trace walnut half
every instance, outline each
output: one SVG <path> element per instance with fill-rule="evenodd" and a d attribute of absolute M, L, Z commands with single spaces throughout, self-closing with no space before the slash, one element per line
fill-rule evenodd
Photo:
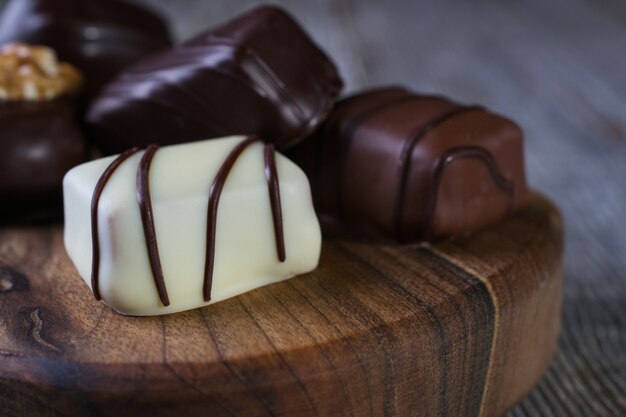
<path fill-rule="evenodd" d="M 79 90 L 82 83 L 82 76 L 78 70 L 70 64 L 58 61 L 55 52 L 50 48 L 43 46 L 37 46 L 18 43 L 11 43 L 0 48 L 0 101 L 43 101 L 74 94 Z"/>

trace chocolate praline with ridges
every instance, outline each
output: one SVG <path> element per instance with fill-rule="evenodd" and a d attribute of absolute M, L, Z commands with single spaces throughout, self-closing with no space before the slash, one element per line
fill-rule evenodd
<path fill-rule="evenodd" d="M 327 234 L 343 234 L 392 240 L 406 243 L 467 234 L 499 220 L 525 203 L 528 193 L 525 179 L 522 130 L 513 122 L 479 106 L 465 106 L 440 96 L 419 95 L 400 87 L 390 87 L 360 93 L 338 102 L 327 122 L 308 140 L 291 151 L 289 156 L 300 165 L 310 178 L 315 205 Z"/>
<path fill-rule="evenodd" d="M 146 146 L 150 143 L 164 145 L 236 134 L 257 134 L 280 150 L 288 148 L 304 138 L 326 117 L 342 87 L 342 82 L 333 63 L 313 42 L 293 18 L 281 9 L 263 5 L 208 31 L 176 47 L 145 59 L 122 72 L 96 99 L 89 110 L 87 118 L 92 136 L 105 153 L 117 153 L 133 146 Z"/>

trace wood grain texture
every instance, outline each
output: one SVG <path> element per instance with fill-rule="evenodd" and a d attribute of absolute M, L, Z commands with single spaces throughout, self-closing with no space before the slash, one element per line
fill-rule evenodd
<path fill-rule="evenodd" d="M 320 265 L 314 272 L 201 309 L 163 317 L 123 317 L 96 301 L 65 255 L 61 227 L 1 229 L 0 240 L 0 415 L 5 416 L 234 416 L 501 416 L 532 388 L 549 363 L 555 345 L 560 318 L 562 229 L 559 215 L 547 201 L 535 195 L 530 205 L 509 219 L 476 235 L 429 246 L 399 246 L 326 239 Z"/>

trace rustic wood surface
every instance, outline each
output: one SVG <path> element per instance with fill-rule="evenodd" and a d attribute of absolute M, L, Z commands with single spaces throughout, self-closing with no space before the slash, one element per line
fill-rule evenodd
<path fill-rule="evenodd" d="M 563 327 L 555 359 L 537 388 L 507 417 L 626 416 L 626 223 L 623 216 L 626 211 L 626 93 L 624 42 L 626 38 L 626 3 L 622 0 L 531 0 L 522 2 L 480 1 L 341 0 L 275 1 L 293 12 L 338 62 L 349 91 L 381 84 L 401 83 L 424 92 L 444 93 L 467 102 L 483 103 L 519 121 L 527 135 L 527 165 L 530 183 L 552 197 L 561 207 L 567 232 L 566 249 Z M 180 39 L 252 5 L 254 1 L 140 0 L 166 13 Z"/>
<path fill-rule="evenodd" d="M 568 0 L 488 1 L 436 0 L 288 0 L 275 2 L 292 11 L 325 49 L 336 59 L 350 91 L 377 85 L 401 83 L 423 92 L 443 93 L 465 101 L 484 104 L 520 122 L 527 136 L 527 168 L 530 184 L 551 196 L 562 209 L 566 231 L 566 248 L 563 327 L 555 359 L 539 385 L 508 417 L 545 417 L 577 416 L 620 417 L 626 416 L 626 57 L 626 3 L 622 0 Z M 243 0 L 214 1 L 197 0 L 139 0 L 167 13 L 181 39 L 258 2 Z"/>
<path fill-rule="evenodd" d="M 562 286 L 562 225 L 558 212 L 544 200 L 535 196 L 529 206 L 510 218 L 473 236 L 433 245 L 385 245 L 337 240 L 325 240 L 320 265 L 314 272 L 201 309 L 160 317 L 123 317 L 95 300 L 82 282 L 64 251 L 61 226 L 0 229 L 0 414 L 4 416 L 112 416 L 280 416 L 289 417 L 436 416 L 501 417 L 535 385 L 550 362 L 556 344 L 560 318 Z"/>

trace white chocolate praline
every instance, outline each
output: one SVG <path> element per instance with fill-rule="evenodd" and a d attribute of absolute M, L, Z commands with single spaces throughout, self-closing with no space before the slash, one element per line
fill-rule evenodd
<path fill-rule="evenodd" d="M 233 167 L 224 186 L 218 208 L 213 279 L 210 303 L 203 300 L 204 267 L 206 252 L 208 194 L 216 173 L 230 152 L 245 137 L 235 136 L 160 148 L 155 155 L 150 168 L 149 180 L 155 227 L 161 263 L 170 304 L 166 307 L 160 301 L 149 262 L 137 198 L 136 171 L 143 152 L 136 153 L 121 164 L 108 181 L 99 201 L 98 226 L 100 249 L 99 289 L 102 300 L 121 314 L 142 316 L 172 313 L 199 307 L 226 299 L 253 289 L 311 271 L 317 266 L 321 249 L 321 231 L 313 206 L 308 179 L 296 165 L 280 154 L 275 154 L 280 189 L 286 256 L 284 263 L 278 260 L 263 152 L 263 143 L 257 142 L 245 149 Z M 96 183 L 115 157 L 108 157 L 77 166 L 66 174 L 63 184 L 65 215 L 65 247 L 83 280 L 91 287 L 92 240 L 91 229 L 91 201 Z"/>

